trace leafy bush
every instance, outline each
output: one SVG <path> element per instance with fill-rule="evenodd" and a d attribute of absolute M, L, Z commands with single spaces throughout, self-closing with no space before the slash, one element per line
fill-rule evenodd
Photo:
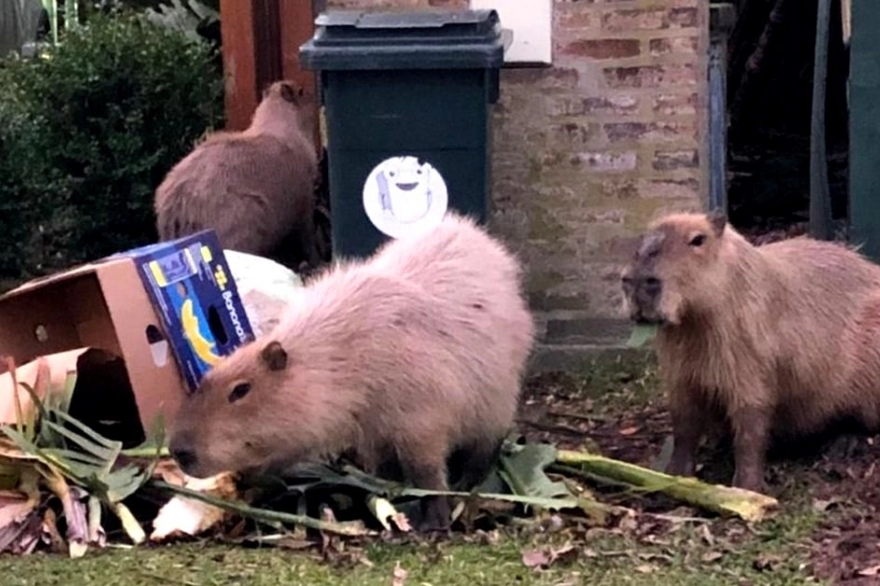
<path fill-rule="evenodd" d="M 33 59 L 8 61 L 0 65 L 0 222 L 10 230 L 0 235 L 0 273 L 5 277 L 36 275 L 153 241 L 156 236 L 152 201 L 154 191 L 169 169 L 190 151 L 205 131 L 222 124 L 222 75 L 211 61 L 210 47 L 177 31 L 155 25 L 138 15 L 94 16 L 86 26 L 69 31 L 61 44 Z"/>

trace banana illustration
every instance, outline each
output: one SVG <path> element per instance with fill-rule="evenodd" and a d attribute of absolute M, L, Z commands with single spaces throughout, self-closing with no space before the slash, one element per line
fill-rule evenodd
<path fill-rule="evenodd" d="M 206 363 L 213 366 L 221 359 L 213 351 L 214 344 L 203 337 L 200 332 L 198 321 L 193 309 L 193 303 L 191 299 L 186 299 L 182 305 L 181 320 L 184 332 L 197 356 Z"/>

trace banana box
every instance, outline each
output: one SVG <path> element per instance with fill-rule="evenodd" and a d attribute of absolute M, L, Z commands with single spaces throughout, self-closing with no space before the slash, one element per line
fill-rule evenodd
<path fill-rule="evenodd" d="M 195 390 L 204 374 L 223 357 L 255 337 L 222 249 L 214 231 L 207 230 L 174 241 L 146 246 L 115 255 L 109 258 L 131 258 L 136 263 L 141 280 L 162 323 L 164 331 L 190 390 Z"/>
<path fill-rule="evenodd" d="M 213 231 L 206 231 L 177 240 L 134 249 L 42 278 L 32 280 L 0 296 L 0 357 L 11 357 L 16 367 L 36 369 L 39 364 L 50 365 L 49 379 L 56 380 L 60 372 L 76 371 L 77 379 L 70 406 L 71 414 L 108 437 L 137 444 L 161 415 L 167 427 L 185 395 L 197 386 L 200 379 L 214 363 L 254 336 L 222 249 Z M 11 385 L 11 377 L 4 378 L 8 363 L 0 359 L 0 423 L 12 423 L 2 402 L 14 396 L 5 388 Z"/>

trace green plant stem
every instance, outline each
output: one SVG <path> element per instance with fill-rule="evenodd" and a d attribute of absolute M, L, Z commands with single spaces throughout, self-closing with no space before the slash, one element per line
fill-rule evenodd
<path fill-rule="evenodd" d="M 732 487 L 704 483 L 696 479 L 674 476 L 652 470 L 639 466 L 588 453 L 568 450 L 558 450 L 557 461 L 562 464 L 582 467 L 599 476 L 626 483 L 632 486 L 660 492 L 702 508 L 725 515 L 735 515 L 747 520 L 758 521 L 778 506 L 778 501 L 769 496 Z"/>
<path fill-rule="evenodd" d="M 170 452 L 167 447 L 157 448 L 154 446 L 147 447 L 139 447 L 123 450 L 120 453 L 130 458 L 151 458 L 158 457 L 156 458 L 170 457 Z"/>

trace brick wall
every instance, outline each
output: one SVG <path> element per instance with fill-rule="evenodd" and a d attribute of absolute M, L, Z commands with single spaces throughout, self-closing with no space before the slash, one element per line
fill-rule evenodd
<path fill-rule="evenodd" d="M 495 213 L 492 228 L 504 236 L 528 264 L 530 301 L 541 319 L 547 344 L 570 345 L 613 345 L 628 333 L 628 325 L 621 319 L 618 275 L 638 233 L 649 220 L 667 211 L 700 208 L 707 185 L 705 134 L 706 56 L 708 43 L 708 2 L 701 0 L 556 0 L 554 4 L 554 53 L 552 68 L 506 68 L 502 73 L 501 99 L 496 109 L 493 164 Z M 329 0 L 330 7 L 382 7 L 463 6 L 466 0 Z"/>

